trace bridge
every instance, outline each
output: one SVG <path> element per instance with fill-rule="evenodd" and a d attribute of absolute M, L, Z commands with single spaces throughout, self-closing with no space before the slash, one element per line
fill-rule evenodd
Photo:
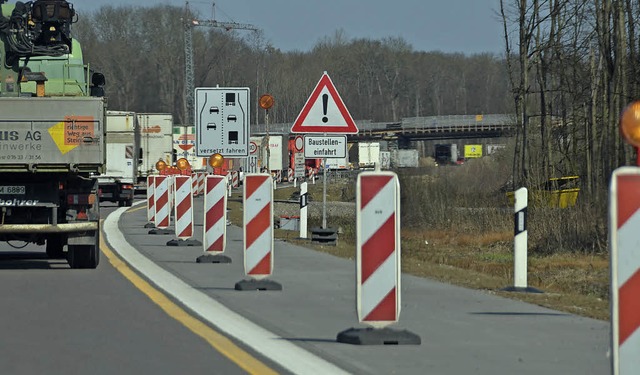
<path fill-rule="evenodd" d="M 487 115 L 462 115 L 418 117 L 404 118 L 399 122 L 372 122 L 368 120 L 355 121 L 360 133 L 353 135 L 348 135 L 349 141 L 370 140 L 380 139 L 409 141 L 457 139 L 511 137 L 520 125 L 514 114 L 489 114 Z M 252 125 L 252 134 L 257 135 L 269 133 L 274 134 L 288 134 L 293 123 L 278 123 L 269 125 L 268 130 L 265 124 Z"/>

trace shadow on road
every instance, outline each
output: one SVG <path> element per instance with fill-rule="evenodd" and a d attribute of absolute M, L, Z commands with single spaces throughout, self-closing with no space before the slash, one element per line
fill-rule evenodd
<path fill-rule="evenodd" d="M 62 259 L 49 259 L 44 252 L 24 251 L 2 251 L 0 254 L 0 270 L 16 270 L 39 269 L 60 269 L 69 268 L 66 260 Z"/>

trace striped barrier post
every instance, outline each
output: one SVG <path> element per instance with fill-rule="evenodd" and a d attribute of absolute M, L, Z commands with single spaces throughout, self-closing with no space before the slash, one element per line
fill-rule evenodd
<path fill-rule="evenodd" d="M 614 375 L 626 375 L 637 374 L 640 368 L 640 254 L 639 250 L 640 236 L 640 167 L 620 167 L 613 172 L 610 189 L 610 208 L 609 215 L 611 267 L 611 291 L 612 297 L 611 312 L 612 338 L 612 371 Z"/>
<path fill-rule="evenodd" d="M 235 286 L 235 290 L 283 290 L 279 283 L 265 279 L 272 274 L 274 261 L 273 254 L 274 241 L 273 198 L 273 180 L 270 174 L 263 174 L 249 174 L 245 175 L 243 187 L 243 212 L 244 234 L 244 264 L 245 274 L 252 279 L 239 281 Z"/>
<path fill-rule="evenodd" d="M 369 325 L 373 328 L 352 328 L 338 334 L 337 342 L 364 345 L 411 344 L 418 345 L 422 342 L 420 337 L 408 331 L 391 329 L 387 326 L 398 322 L 400 311 L 401 250 L 400 243 L 400 189 L 398 177 L 394 172 L 362 172 L 357 177 L 356 209 L 356 234 L 357 238 L 356 285 L 357 314 L 360 323 Z"/>
<path fill-rule="evenodd" d="M 194 234 L 193 211 L 193 178 L 190 176 L 175 175 L 173 189 L 174 195 L 175 225 L 175 234 L 177 238 L 167 242 L 167 246 L 198 246 L 202 244 L 201 242 L 192 238 Z"/>
<path fill-rule="evenodd" d="M 193 195 L 194 197 L 199 195 L 198 184 L 198 176 L 197 172 L 192 172 L 191 176 L 192 178 L 192 187 Z"/>
<path fill-rule="evenodd" d="M 170 178 L 167 176 L 155 176 L 154 193 L 155 200 L 154 203 L 154 223 L 155 229 L 152 229 L 147 233 L 152 234 L 170 234 L 173 232 L 168 229 L 170 225 L 170 214 L 171 210 L 170 205 L 169 182 Z"/>
<path fill-rule="evenodd" d="M 293 170 L 292 168 L 288 168 L 287 175 L 287 179 L 289 183 L 293 182 L 294 181 Z"/>
<path fill-rule="evenodd" d="M 155 198 L 154 194 L 155 184 L 155 176 L 147 176 L 146 199 L 147 197 L 147 219 L 148 223 L 143 227 L 148 228 L 155 228 L 154 220 L 155 222 L 155 209 L 154 204 Z"/>
<path fill-rule="evenodd" d="M 197 263 L 231 263 L 231 259 L 223 254 L 226 246 L 227 198 L 226 192 L 227 190 L 227 180 L 224 176 L 211 175 L 205 177 L 205 187 L 204 202 L 205 206 L 204 213 L 204 228 L 203 239 L 204 255 L 200 256 L 196 259 Z"/>
<path fill-rule="evenodd" d="M 205 192 L 205 179 L 207 175 L 207 173 L 205 172 L 197 172 L 197 181 L 198 187 L 197 192 L 198 190 L 198 195 L 203 195 Z"/>
<path fill-rule="evenodd" d="M 238 188 L 239 186 L 239 172 L 237 171 L 232 171 L 231 174 L 231 182 L 232 188 Z"/>
<path fill-rule="evenodd" d="M 501 289 L 504 291 L 515 292 L 538 293 L 543 293 L 539 290 L 528 286 L 527 276 L 528 252 L 528 238 L 527 221 L 528 199 L 528 190 L 523 187 L 514 192 L 515 201 L 514 206 L 514 285 Z"/>

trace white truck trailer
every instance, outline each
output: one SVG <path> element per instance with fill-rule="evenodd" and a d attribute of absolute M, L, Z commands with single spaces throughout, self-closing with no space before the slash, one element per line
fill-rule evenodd
<path fill-rule="evenodd" d="M 138 159 L 136 154 L 140 144 L 140 128 L 137 122 L 137 118 L 135 112 L 117 111 L 107 111 L 106 126 L 106 165 L 105 172 L 98 176 L 100 202 L 114 202 L 121 206 L 131 206 L 134 198 L 134 186 L 137 181 L 138 169 Z"/>
<path fill-rule="evenodd" d="M 173 146 L 173 118 L 172 114 L 160 113 L 137 113 L 137 119 L 141 132 L 140 146 L 138 154 L 139 161 L 138 176 L 138 180 L 135 188 L 138 190 L 146 190 L 146 180 L 147 176 L 159 173 L 155 168 L 156 163 L 160 160 L 165 161 L 168 165 L 172 164 Z"/>

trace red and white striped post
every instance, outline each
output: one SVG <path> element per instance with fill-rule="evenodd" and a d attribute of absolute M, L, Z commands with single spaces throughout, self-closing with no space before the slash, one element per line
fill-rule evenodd
<path fill-rule="evenodd" d="M 265 173 L 261 174 L 249 174 L 245 175 L 243 187 L 244 257 L 244 264 L 245 274 L 252 279 L 238 282 L 235 286 L 235 290 L 282 290 L 282 286 L 276 282 L 265 279 L 272 274 L 274 262 L 273 251 L 274 244 L 273 195 L 273 180 L 270 174 Z"/>
<path fill-rule="evenodd" d="M 199 263 L 231 263 L 231 259 L 223 254 L 225 250 L 226 244 L 227 200 L 227 180 L 224 176 L 214 175 L 210 175 L 205 177 L 205 187 L 204 202 L 205 206 L 204 213 L 204 228 L 203 239 L 204 255 L 199 256 L 196 260 Z"/>
<path fill-rule="evenodd" d="M 357 311 L 359 322 L 374 327 L 367 329 L 349 329 L 338 334 L 337 342 L 366 345 L 405 344 L 420 344 L 420 337 L 410 332 L 388 329 L 387 326 L 398 322 L 400 311 L 401 256 L 400 227 L 400 189 L 398 177 L 394 172 L 362 172 L 357 177 L 356 196 L 356 238 L 357 242 L 356 257 L 356 289 Z"/>
<path fill-rule="evenodd" d="M 237 171 L 232 171 L 231 174 L 231 187 L 234 188 L 238 188 L 239 186 L 239 172 Z"/>
<path fill-rule="evenodd" d="M 191 174 L 192 178 L 192 187 L 193 195 L 194 197 L 199 195 L 198 184 L 198 176 L 197 172 L 194 172 Z"/>
<path fill-rule="evenodd" d="M 147 176 L 146 192 L 147 204 L 147 218 L 148 222 L 145 226 L 145 228 L 153 228 L 155 227 L 154 223 L 155 219 L 155 209 L 154 204 L 155 198 L 154 194 L 155 184 L 155 176 Z"/>
<path fill-rule="evenodd" d="M 197 182 L 198 188 L 197 190 L 199 195 L 203 195 L 205 192 L 205 179 L 207 175 L 207 173 L 205 172 L 197 172 Z"/>
<path fill-rule="evenodd" d="M 201 242 L 192 238 L 194 234 L 193 193 L 193 180 L 191 176 L 175 175 L 173 189 L 175 217 L 175 235 L 179 238 L 167 241 L 167 246 L 196 246 L 201 245 Z"/>
<path fill-rule="evenodd" d="M 172 233 L 168 228 L 170 225 L 170 215 L 171 209 L 169 189 L 170 184 L 169 183 L 170 178 L 167 176 L 155 176 L 154 193 L 154 221 L 155 229 L 152 229 L 147 233 L 152 234 L 170 234 Z"/>
<path fill-rule="evenodd" d="M 640 368 L 640 191 L 640 167 L 620 167 L 613 172 L 610 189 L 610 222 L 611 286 L 612 302 L 611 308 L 612 334 L 612 369 L 614 375 L 626 375 L 637 374 Z"/>

